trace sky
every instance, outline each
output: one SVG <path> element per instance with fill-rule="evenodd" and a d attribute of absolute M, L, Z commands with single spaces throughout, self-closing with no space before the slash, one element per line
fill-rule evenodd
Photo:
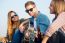
<path fill-rule="evenodd" d="M 29 18 L 30 17 L 25 11 L 25 6 L 24 8 L 25 2 L 30 1 L 30 0 L 0 0 L 0 36 L 1 36 L 5 37 L 7 34 L 7 18 L 8 12 L 12 10 L 16 12 L 19 16 L 21 18 Z M 31 0 L 34 1 L 35 2 L 37 7 L 39 11 L 46 15 L 47 15 L 50 20 L 50 23 L 54 17 L 54 15 L 50 14 L 49 9 L 49 7 L 51 0 Z"/>

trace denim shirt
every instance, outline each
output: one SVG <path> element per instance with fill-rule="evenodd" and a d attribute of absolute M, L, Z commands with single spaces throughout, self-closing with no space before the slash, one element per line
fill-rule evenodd
<path fill-rule="evenodd" d="M 36 18 L 36 25 L 39 26 L 41 33 L 44 34 L 44 33 L 47 29 L 50 24 L 50 22 L 47 16 L 39 12 L 37 17 Z M 34 25 L 34 17 L 31 17 L 30 20 L 31 24 Z"/>

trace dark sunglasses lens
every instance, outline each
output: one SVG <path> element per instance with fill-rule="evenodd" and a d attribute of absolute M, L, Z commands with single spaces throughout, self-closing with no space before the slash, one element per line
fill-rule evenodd
<path fill-rule="evenodd" d="M 33 11 L 33 8 L 32 8 L 28 11 Z"/>
<path fill-rule="evenodd" d="M 13 16 L 17 16 L 19 15 L 15 15 Z"/>
<path fill-rule="evenodd" d="M 14 18 L 14 16 L 18 16 L 19 15 L 15 15 L 10 18 Z"/>
<path fill-rule="evenodd" d="M 13 18 L 14 18 L 14 16 L 10 17 Z"/>
<path fill-rule="evenodd" d="M 29 10 L 26 10 L 27 13 L 29 13 Z"/>
<path fill-rule="evenodd" d="M 33 8 L 30 9 L 25 11 L 28 13 L 30 12 L 28 11 L 33 11 Z"/>

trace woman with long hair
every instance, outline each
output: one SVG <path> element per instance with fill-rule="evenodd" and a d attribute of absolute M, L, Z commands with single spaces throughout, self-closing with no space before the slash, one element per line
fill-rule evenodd
<path fill-rule="evenodd" d="M 7 31 L 10 42 L 11 41 L 16 28 L 18 28 L 20 23 L 18 15 L 13 11 L 10 11 L 8 14 L 8 31 Z"/>
<path fill-rule="evenodd" d="M 12 11 L 9 11 L 8 14 L 8 20 L 7 24 L 8 22 L 7 29 L 7 37 L 4 37 L 2 40 L 3 43 L 7 43 L 7 41 L 12 41 L 14 33 L 15 33 L 15 31 L 18 27 L 20 23 L 18 15 L 17 16 L 16 12 Z"/>
<path fill-rule="evenodd" d="M 21 43 L 21 39 L 23 37 L 23 33 L 20 32 L 20 30 L 19 30 L 19 25 L 25 20 L 22 18 L 22 19 L 19 19 L 19 16 L 17 15 L 16 12 L 13 11 L 9 11 L 9 13 L 8 13 L 8 28 L 7 28 L 7 37 L 4 38 L 4 37 L 2 41 L 3 41 L 3 43 L 6 43 L 8 41 L 13 43 Z M 4 41 L 3 40 L 4 40 Z"/>
<path fill-rule="evenodd" d="M 55 14 L 55 17 L 53 23 L 50 25 L 45 33 L 45 35 L 44 35 L 42 43 L 61 43 L 65 43 L 65 0 L 52 0 L 49 8 L 50 8 L 50 12 L 51 14 Z M 49 42 L 47 42 L 47 41 L 48 41 Z"/>

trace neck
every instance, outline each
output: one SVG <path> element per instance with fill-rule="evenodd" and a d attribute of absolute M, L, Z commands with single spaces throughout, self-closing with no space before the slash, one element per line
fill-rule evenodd
<path fill-rule="evenodd" d="M 56 12 L 55 17 L 53 20 L 53 21 L 56 20 L 56 19 L 58 15 Z"/>
<path fill-rule="evenodd" d="M 38 15 L 38 11 L 34 14 L 34 18 L 36 18 Z"/>

